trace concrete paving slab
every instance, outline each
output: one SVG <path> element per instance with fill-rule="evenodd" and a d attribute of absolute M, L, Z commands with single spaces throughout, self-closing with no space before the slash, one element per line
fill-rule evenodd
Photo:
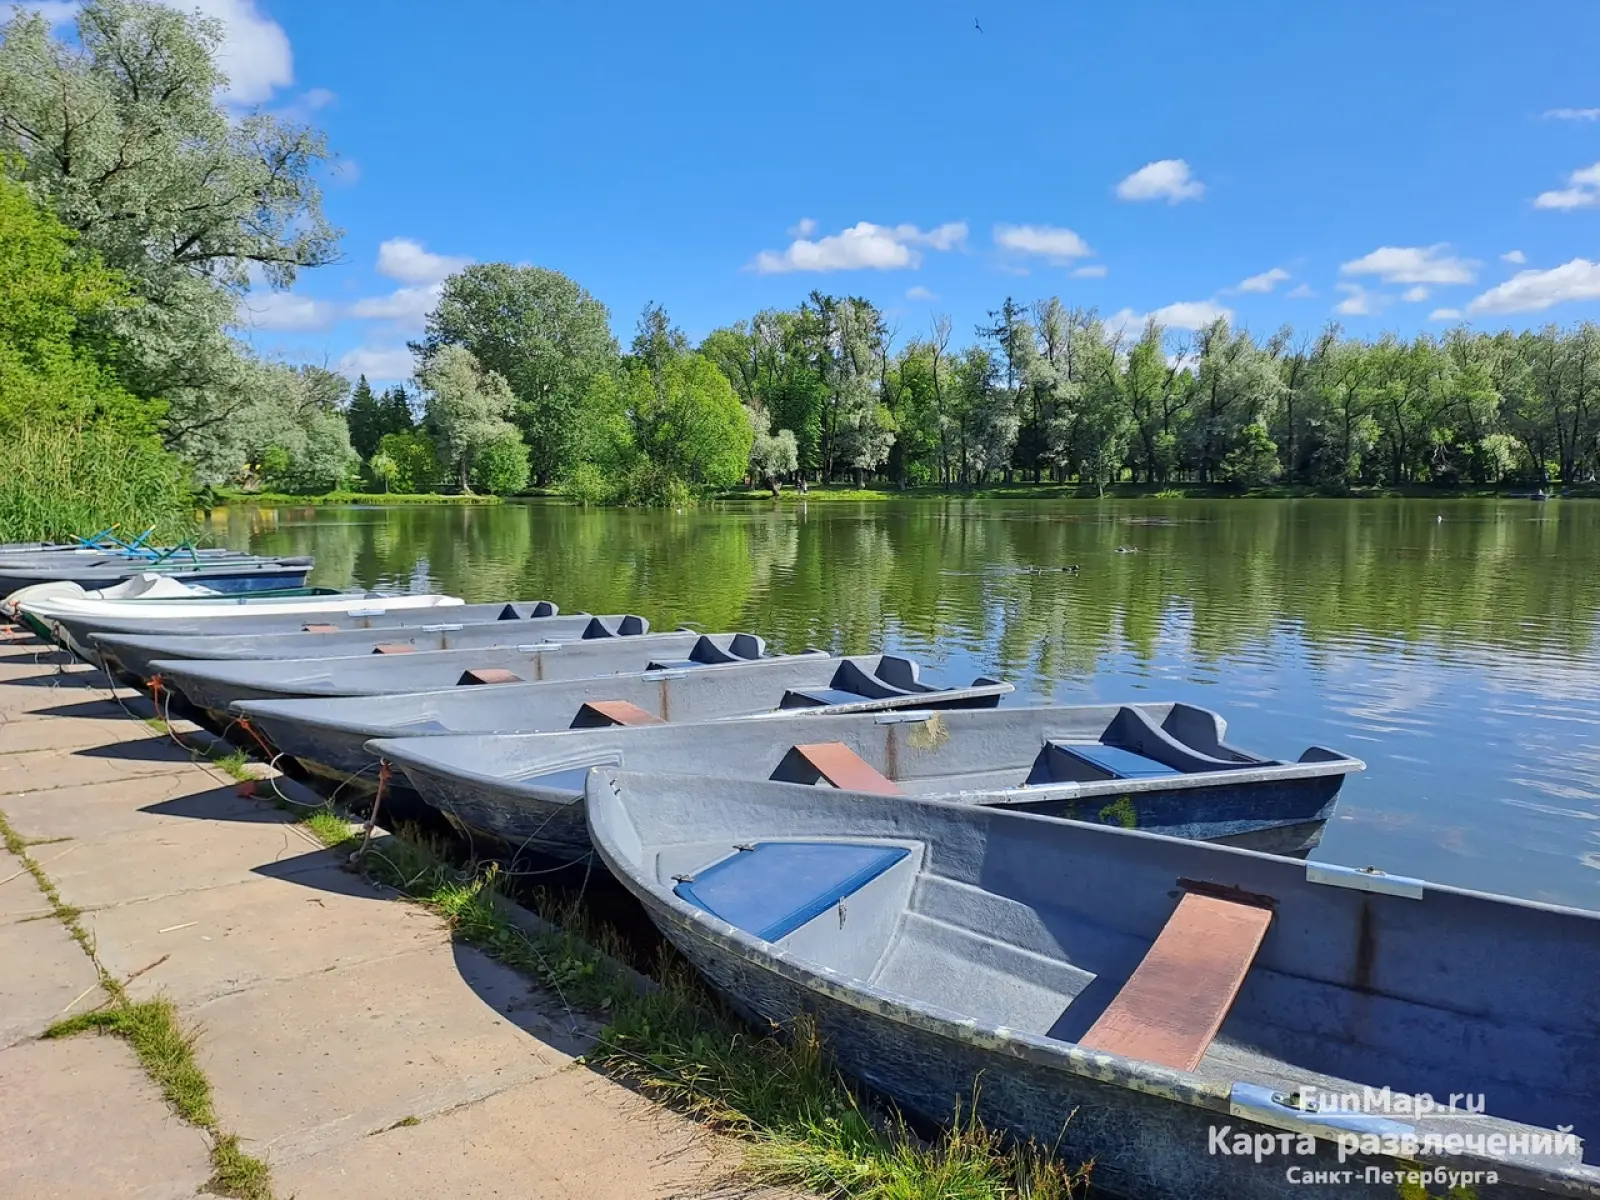
<path fill-rule="evenodd" d="M 9 713 L 0 722 L 0 756 L 50 750 L 66 750 L 156 739 L 157 734 L 142 722 L 131 719 L 115 702 L 91 698 L 93 693 L 61 695 L 58 703 L 39 712 Z M 0 702 L 8 692 L 0 685 Z"/>
<path fill-rule="evenodd" d="M 15 794 L 0 794 L 0 807 L 16 831 L 27 837 L 67 837 L 90 842 L 112 842 L 129 835 L 210 822 L 243 822 L 257 824 L 283 824 L 287 818 L 257 801 L 239 796 L 234 781 L 220 782 L 207 771 L 172 764 L 168 773 L 136 776 L 113 782 L 81 786 L 60 787 Z"/>
<path fill-rule="evenodd" d="M 207 1143 L 201 1133 L 174 1117 L 139 1066 L 131 1049 L 119 1038 L 87 1034 L 59 1041 L 23 1043 L 0 1053 L 0 1193 L 21 1200 L 191 1200 L 210 1174 Z"/>
<path fill-rule="evenodd" d="M 71 715 L 122 717 L 126 714 L 112 697 L 108 688 L 91 686 L 94 681 L 103 681 L 104 677 L 95 672 L 79 675 L 40 674 L 0 683 L 0 714 L 12 721 L 26 716 Z M 96 708 L 77 708 L 92 701 Z"/>
<path fill-rule="evenodd" d="M 202 1066 L 219 1085 L 216 1105 L 223 1126 L 237 1131 L 276 1166 L 352 1141 L 411 1115 L 444 1111 L 560 1070 L 593 1042 L 570 1034 L 566 1018 L 533 993 L 527 980 L 469 947 L 440 947 L 257 987 L 217 999 L 192 1011 L 205 1030 L 197 1050 Z"/>
<path fill-rule="evenodd" d="M 167 739 L 137 739 L 75 748 L 60 748 L 0 754 L 0 796 L 56 788 L 92 785 L 108 788 L 130 778 L 186 772 L 192 761 L 191 754 Z"/>
<path fill-rule="evenodd" d="M 330 864 L 283 879 L 255 877 L 245 882 L 89 912 L 82 918 L 95 937 L 103 964 L 120 979 L 142 971 L 128 986 L 137 1000 L 162 992 L 187 1009 L 233 991 L 429 948 L 448 954 L 449 934 L 435 915 L 403 902 L 339 866 Z"/>
<path fill-rule="evenodd" d="M 0 924 L 31 917 L 51 911 L 50 905 L 38 888 L 32 876 L 24 867 L 22 861 L 4 849 L 0 847 Z M 50 847 L 40 847 L 41 852 Z"/>
<path fill-rule="evenodd" d="M 747 1188 L 730 1186 L 737 1153 L 727 1142 L 708 1137 L 687 1118 L 657 1107 L 615 1083 L 578 1067 L 498 1093 L 475 1105 L 422 1119 L 420 1124 L 374 1132 L 334 1150 L 277 1168 L 274 1179 L 281 1192 L 305 1200 L 431 1200 L 442 1195 L 461 1200 L 495 1197 L 520 1200 L 628 1200 L 721 1194 L 751 1196 Z"/>
<path fill-rule="evenodd" d="M 51 1024 L 78 1008 L 93 1007 L 100 999 L 97 974 L 88 956 L 53 915 L 0 925 L 0 999 L 0 1047 L 9 1046 L 24 1039 L 35 1037 Z"/>
<path fill-rule="evenodd" d="M 171 820 L 154 827 L 114 834 L 106 838 L 80 840 L 73 853 L 62 857 L 50 871 L 65 902 L 85 909 L 152 899 L 246 880 L 256 873 L 280 878 L 331 864 L 335 858 L 281 812 L 257 806 L 238 808 L 238 819 Z M 165 803 L 175 806 L 207 795 L 197 789 L 188 797 L 180 795 Z M 239 804 L 241 799 L 219 789 L 220 797 Z"/>

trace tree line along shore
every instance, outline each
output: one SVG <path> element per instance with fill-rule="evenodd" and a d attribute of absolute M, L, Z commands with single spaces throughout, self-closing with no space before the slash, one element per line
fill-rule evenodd
<path fill-rule="evenodd" d="M 122 521 L 174 539 L 191 530 L 197 498 L 506 496 L 538 492 L 590 503 L 674 506 L 787 486 L 864 499 L 881 494 L 1364 494 L 1371 491 L 1588 490 L 1600 466 L 1600 326 L 1352 338 L 1337 326 L 1260 335 L 1220 320 L 1199 329 L 1123 328 L 1054 296 L 1026 304 L 1005 297 L 978 328 L 958 332 L 947 317 L 909 329 L 861 297 L 813 291 L 793 308 L 764 310 L 691 342 L 660 305 L 648 305 L 624 345 L 604 303 L 559 271 L 491 261 L 448 276 L 416 342 L 413 378 L 378 389 L 321 367 L 263 356 L 238 336 L 249 297 L 336 260 L 340 235 L 323 214 L 320 180 L 334 159 L 318 129 L 262 110 L 236 115 L 221 104 L 220 25 L 148 0 L 93 0 L 78 12 L 76 38 L 58 37 L 39 14 L 19 9 L 0 32 L 0 541 L 52 537 Z"/>

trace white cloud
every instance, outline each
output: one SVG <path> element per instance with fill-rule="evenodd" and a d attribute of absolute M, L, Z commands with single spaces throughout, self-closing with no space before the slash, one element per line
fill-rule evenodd
<path fill-rule="evenodd" d="M 796 225 L 787 232 L 791 238 L 810 238 L 816 231 L 819 225 L 815 219 L 808 217 L 802 217 Z"/>
<path fill-rule="evenodd" d="M 1467 307 L 1469 313 L 1507 313 L 1540 311 L 1566 301 L 1600 299 L 1600 263 L 1581 258 L 1576 258 L 1560 266 L 1546 270 L 1524 270 L 1473 299 Z"/>
<path fill-rule="evenodd" d="M 1074 277 L 1083 278 L 1105 278 L 1108 273 L 1108 268 L 1102 264 L 1088 264 L 1074 269 L 1071 273 Z"/>
<path fill-rule="evenodd" d="M 362 319 L 390 320 L 405 331 L 419 331 L 424 328 L 426 315 L 434 308 L 442 291 L 442 283 L 398 288 L 387 296 L 363 298 L 350 306 L 350 315 Z"/>
<path fill-rule="evenodd" d="M 1593 206 L 1600 202 L 1600 192 L 1581 188 L 1564 188 L 1541 193 L 1534 199 L 1534 206 L 1543 209 L 1568 210 Z"/>
<path fill-rule="evenodd" d="M 334 102 L 338 94 L 329 89 L 321 87 L 313 87 L 305 92 L 299 100 L 310 111 L 318 111 Z"/>
<path fill-rule="evenodd" d="M 1285 294 L 1285 297 L 1291 299 L 1302 299 L 1314 297 L 1316 294 L 1309 284 L 1302 282 Z"/>
<path fill-rule="evenodd" d="M 1173 303 L 1143 314 L 1124 308 L 1106 320 L 1106 327 L 1113 332 L 1135 333 L 1141 331 L 1150 319 L 1165 327 L 1186 330 L 1198 330 L 1220 318 L 1233 321 L 1234 311 L 1211 300 Z"/>
<path fill-rule="evenodd" d="M 905 299 L 916 301 L 933 301 L 938 299 L 937 295 L 930 290 L 919 285 L 911 287 L 905 294 Z"/>
<path fill-rule="evenodd" d="M 1600 108 L 1554 108 L 1543 113 L 1544 119 L 1550 119 L 1580 121 L 1589 121 L 1600 120 Z"/>
<path fill-rule="evenodd" d="M 1337 314 L 1359 316 L 1372 315 L 1390 303 L 1393 297 L 1370 291 L 1360 285 L 1349 283 L 1340 283 L 1335 285 L 1337 290 L 1345 294 L 1345 298 L 1336 305 L 1334 310 Z"/>
<path fill-rule="evenodd" d="M 1274 267 L 1265 272 L 1246 278 L 1237 285 L 1236 291 L 1248 293 L 1271 293 L 1277 285 L 1291 278 L 1290 273 L 1282 268 Z"/>
<path fill-rule="evenodd" d="M 1184 159 L 1167 159 L 1150 162 L 1125 178 L 1116 187 L 1116 196 L 1127 201 L 1145 201 L 1163 199 L 1172 205 L 1190 199 L 1199 199 L 1205 193 L 1205 185 L 1191 177 L 1191 169 Z"/>
<path fill-rule="evenodd" d="M 1505 253 L 1500 256 L 1501 260 L 1507 263 L 1520 265 L 1526 263 L 1526 255 L 1520 249 L 1514 249 Z"/>
<path fill-rule="evenodd" d="M 364 374 L 371 381 L 388 383 L 404 381 L 410 378 L 415 367 L 410 350 L 404 346 L 363 346 L 347 352 L 338 360 L 335 370 L 353 379 Z"/>
<path fill-rule="evenodd" d="M 275 91 L 293 84 L 292 53 L 288 37 L 282 27 L 258 10 L 255 0 L 161 0 L 169 6 L 188 12 L 199 10 L 201 14 L 219 21 L 223 28 L 223 39 L 218 51 L 218 65 L 230 77 L 225 96 L 236 105 L 251 105 L 268 101 Z"/>
<path fill-rule="evenodd" d="M 1431 312 L 1428 319 L 1432 321 L 1446 321 L 1459 320 L 1462 315 L 1461 310 L 1453 308 L 1440 308 Z"/>
<path fill-rule="evenodd" d="M 751 262 L 751 268 L 762 274 L 808 271 L 824 272 L 838 270 L 871 269 L 881 270 L 915 268 L 921 264 L 921 248 L 947 252 L 962 245 L 969 230 L 965 222 L 951 222 L 926 231 L 908 223 L 890 227 L 867 222 L 860 222 L 838 233 L 814 240 L 808 235 L 799 236 L 782 252 L 764 250 Z M 815 233 L 815 223 L 811 222 L 810 233 Z"/>
<path fill-rule="evenodd" d="M 1426 300 L 1430 294 L 1430 290 L 1426 286 L 1418 285 L 1405 290 L 1401 297 L 1403 301 L 1414 303 Z"/>
<path fill-rule="evenodd" d="M 1041 255 L 1053 261 L 1062 262 L 1091 255 L 1092 251 L 1085 241 L 1074 231 L 1061 227 L 1026 225 L 995 225 L 993 233 L 995 243 L 1002 248 L 1028 254 Z"/>
<path fill-rule="evenodd" d="M 223 37 L 216 56 L 219 68 L 228 76 L 229 84 L 223 96 L 235 105 L 248 106 L 269 101 L 277 90 L 293 84 L 292 48 L 284 28 L 258 10 L 256 0 L 157 0 L 166 6 L 192 15 L 197 9 L 203 16 L 214 19 L 222 25 Z M 73 22 L 81 6 L 73 0 L 28 0 L 20 6 L 38 12 L 55 28 Z M 302 101 L 315 109 L 334 97 L 326 89 L 313 89 Z M 9 16 L 11 4 L 0 4 L 0 15 Z M 313 97 L 326 93 L 327 100 L 316 102 Z"/>
<path fill-rule="evenodd" d="M 1535 208 L 1562 210 L 1590 207 L 1600 204 L 1600 162 L 1574 171 L 1568 175 L 1568 187 L 1539 194 L 1533 201 Z"/>
<path fill-rule="evenodd" d="M 471 258 L 440 255 L 426 250 L 420 242 L 404 237 L 385 240 L 379 247 L 376 269 L 380 274 L 407 284 L 430 284 L 439 282 L 448 275 L 472 263 Z"/>
<path fill-rule="evenodd" d="M 252 329 L 286 331 L 307 331 L 328 329 L 340 319 L 341 313 L 338 304 L 290 292 L 268 290 L 259 292 L 253 291 L 241 297 L 238 304 L 238 325 Z"/>
<path fill-rule="evenodd" d="M 1448 244 L 1440 243 L 1426 247 L 1381 247 L 1364 256 L 1341 265 L 1341 273 L 1345 275 L 1373 275 L 1390 284 L 1422 284 L 1441 285 L 1471 283 L 1475 278 L 1476 262 L 1451 255 Z"/>

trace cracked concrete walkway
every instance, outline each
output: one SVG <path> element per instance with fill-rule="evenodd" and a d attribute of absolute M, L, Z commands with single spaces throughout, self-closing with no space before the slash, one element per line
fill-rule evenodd
<path fill-rule="evenodd" d="M 283 813 L 237 794 L 236 784 L 122 711 L 103 676 L 31 642 L 0 645 L 0 809 L 89 932 L 101 963 L 139 1000 L 165 994 L 199 1033 L 197 1054 L 214 1087 L 220 1124 L 272 1167 L 275 1195 L 303 1200 L 516 1197 L 531 1200 L 702 1196 L 723 1191 L 733 1155 L 728 1144 L 575 1062 L 596 1030 L 518 974 L 451 938 L 438 918 L 351 874 Z M 95 971 L 16 857 L 0 851 L 0 1074 L 0 1194 L 9 1199 L 191 1196 L 210 1174 L 205 1137 L 171 1113 L 122 1040 L 91 1035 L 44 1043 L 37 1035 L 54 1021 L 99 1003 Z"/>

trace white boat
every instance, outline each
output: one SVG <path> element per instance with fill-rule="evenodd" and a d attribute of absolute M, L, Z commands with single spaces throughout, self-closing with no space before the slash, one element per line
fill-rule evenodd
<path fill-rule="evenodd" d="M 313 595 L 277 596 L 216 596 L 134 599 L 100 599 L 85 595 L 81 597 L 53 597 L 21 604 L 19 615 L 35 632 L 54 640 L 87 661 L 96 661 L 89 635 L 104 628 L 102 622 L 133 618 L 154 625 L 167 621 L 186 623 L 243 616 L 304 618 L 305 627 L 317 626 L 319 617 L 339 616 L 373 618 L 397 611 L 445 608 L 463 605 L 462 598 L 435 594 L 393 595 L 354 592 Z"/>

